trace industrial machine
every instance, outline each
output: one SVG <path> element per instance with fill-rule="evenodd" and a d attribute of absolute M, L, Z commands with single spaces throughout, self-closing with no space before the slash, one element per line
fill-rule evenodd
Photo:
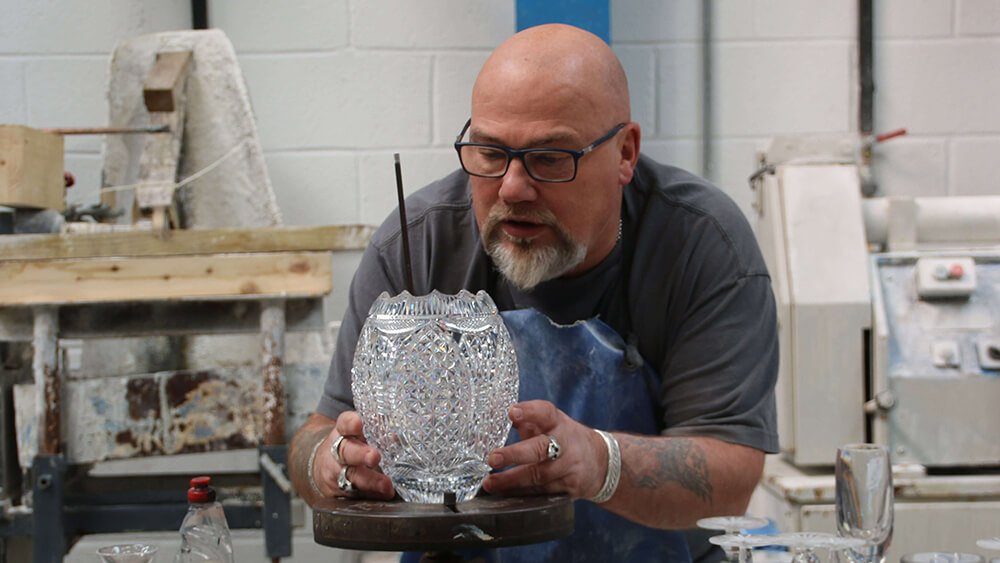
<path fill-rule="evenodd" d="M 896 499 L 896 527 L 889 560 L 918 551 L 975 551 L 975 540 L 1000 533 L 1000 204 L 1000 196 L 933 198 L 863 198 L 853 142 L 847 139 L 777 139 L 762 158 L 762 168 L 751 180 L 755 191 L 756 233 L 770 271 L 778 308 L 781 362 L 777 394 L 781 454 L 767 461 L 764 478 L 751 504 L 751 512 L 772 518 L 785 531 L 835 531 L 833 464 L 838 445 L 871 441 L 888 445 L 893 458 Z"/>

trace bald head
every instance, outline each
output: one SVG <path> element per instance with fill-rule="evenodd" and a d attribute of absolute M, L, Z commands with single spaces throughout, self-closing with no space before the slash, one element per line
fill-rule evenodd
<path fill-rule="evenodd" d="M 473 88 L 472 102 L 474 119 L 478 108 L 503 104 L 516 113 L 519 107 L 526 112 L 544 107 L 571 112 L 581 115 L 602 116 L 602 125 L 630 121 L 629 95 L 626 76 L 618 59 L 608 45 L 598 37 L 579 28 L 560 24 L 548 24 L 527 29 L 514 35 L 497 48 L 483 66 Z"/>

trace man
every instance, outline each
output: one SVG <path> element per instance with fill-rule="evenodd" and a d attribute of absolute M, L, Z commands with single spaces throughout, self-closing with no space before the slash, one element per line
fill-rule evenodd
<path fill-rule="evenodd" d="M 416 294 L 486 289 L 503 312 L 518 352 L 522 399 L 508 414 L 523 440 L 496 450 L 487 458 L 490 466 L 508 470 L 491 474 L 482 487 L 491 494 L 567 493 L 576 500 L 576 531 L 569 540 L 501 551 L 504 558 L 584 560 L 687 560 L 689 556 L 677 529 L 692 527 L 700 517 L 743 513 L 762 469 L 764 452 L 776 452 L 773 387 L 778 365 L 774 303 L 766 270 L 747 223 L 736 206 L 718 190 L 697 177 L 640 156 L 640 127 L 631 121 L 626 77 L 617 58 L 602 39 L 564 24 L 522 30 L 497 48 L 482 68 L 473 88 L 471 118 L 456 144 L 463 169 L 421 190 L 407 200 Z M 292 479 L 307 502 L 348 493 L 382 499 L 393 498 L 392 482 L 379 471 L 380 454 L 364 442 L 361 422 L 351 403 L 350 370 L 358 334 L 371 303 L 382 290 L 396 295 L 405 288 L 399 225 L 392 217 L 376 233 L 356 274 L 325 391 L 317 410 L 292 440 Z M 552 362 L 551 351 L 584 348 L 597 354 L 608 341 L 621 352 L 608 364 L 597 361 Z M 548 322 L 539 323 L 517 313 L 526 310 L 562 325 L 584 326 L 602 342 Z"/>

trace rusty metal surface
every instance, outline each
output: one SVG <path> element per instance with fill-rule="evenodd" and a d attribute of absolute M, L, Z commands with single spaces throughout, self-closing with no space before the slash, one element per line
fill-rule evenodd
<path fill-rule="evenodd" d="M 500 547 L 543 542 L 568 536 L 573 532 L 574 518 L 573 502 L 567 497 L 561 495 L 525 497 L 479 497 L 451 508 L 443 504 L 408 503 L 399 500 L 386 502 L 382 501 L 339 499 L 321 499 L 313 508 L 314 539 L 318 543 L 332 547 L 384 551 L 419 550 L 424 551 Z"/>
<path fill-rule="evenodd" d="M 34 308 L 33 339 L 34 356 L 32 366 L 36 388 L 44 389 L 42 393 L 37 394 L 35 402 L 38 428 L 38 453 L 46 455 L 59 454 L 61 421 L 61 404 L 60 400 L 61 384 L 59 374 L 58 351 L 57 341 L 58 335 L 58 308 L 49 306 Z"/>
<path fill-rule="evenodd" d="M 274 300 L 263 303 L 260 317 L 262 338 L 261 342 L 263 374 L 263 444 L 268 445 L 279 445 L 285 443 L 285 397 L 282 378 L 284 358 L 285 320 L 285 300 Z"/>
<path fill-rule="evenodd" d="M 66 380 L 63 384 L 63 449 L 69 463 L 82 463 L 150 456 L 252 448 L 263 442 L 263 410 L 261 371 L 256 365 L 222 369 L 162 372 L 154 374 Z M 329 366 L 324 364 L 285 364 L 284 369 L 285 441 L 290 438 L 287 433 L 299 427 L 315 407 Z M 34 384 L 14 386 L 19 463 L 27 468 L 38 449 L 38 422 L 36 418 Z"/>

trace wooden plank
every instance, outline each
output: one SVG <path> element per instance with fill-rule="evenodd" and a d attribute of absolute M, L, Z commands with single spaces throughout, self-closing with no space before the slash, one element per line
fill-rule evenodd
<path fill-rule="evenodd" d="M 226 253 L 239 253 L 362 250 L 375 230 L 371 227 L 359 225 L 332 225 L 316 227 L 239 228 L 221 229 L 185 229 L 173 231 L 168 239 L 162 241 L 149 231 L 112 232 L 58 235 L 9 235 L 0 237 L 0 261 L 10 261 L 140 256 L 144 257 Z"/>
<path fill-rule="evenodd" d="M 64 210 L 65 188 L 63 154 L 63 138 L 58 135 L 19 125 L 0 125 L 0 205 L 13 207 L 34 208 L 48 208 L 60 211 Z"/>
<path fill-rule="evenodd" d="M 329 253 L 262 253 L 200 256 L 172 256 L 148 258 L 99 258 L 72 260 L 0 263 L 0 306 L 17 305 L 88 303 L 126 301 L 192 300 L 227 298 L 293 297 L 323 296 L 330 291 L 332 284 L 332 261 Z"/>
<path fill-rule="evenodd" d="M 191 51 L 157 53 L 156 60 L 152 69 L 143 86 L 144 101 L 148 111 L 153 112 L 174 112 L 179 105 L 178 94 L 183 89 L 192 57 Z"/>

